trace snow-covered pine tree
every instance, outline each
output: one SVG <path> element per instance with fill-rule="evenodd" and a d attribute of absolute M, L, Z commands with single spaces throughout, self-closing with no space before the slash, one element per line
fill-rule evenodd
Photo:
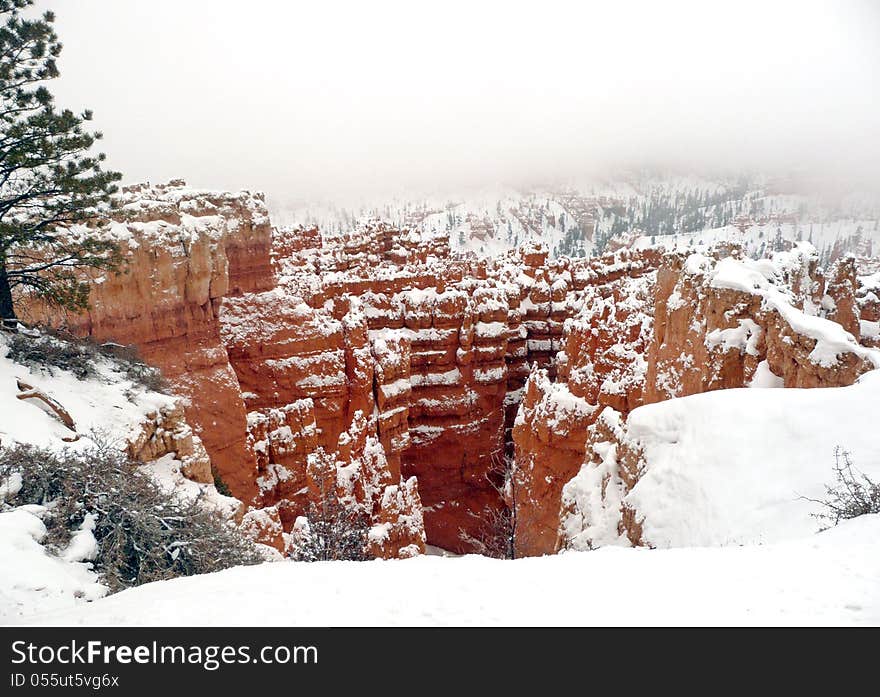
<path fill-rule="evenodd" d="M 53 97 L 44 83 L 60 75 L 56 63 L 62 47 L 53 28 L 54 16 L 50 11 L 33 20 L 22 13 L 34 0 L 0 0 L 0 156 L 0 320 L 5 326 L 17 326 L 13 293 L 29 294 L 72 311 L 87 307 L 88 285 L 77 275 L 77 269 L 90 268 L 117 270 L 122 261 L 116 244 L 82 229 L 74 235 L 69 227 L 95 219 L 99 206 L 108 204 L 122 174 L 101 169 L 105 154 L 88 154 L 101 133 L 85 131 L 83 123 L 92 119 L 89 110 L 79 115 L 68 109 L 56 110 Z"/>

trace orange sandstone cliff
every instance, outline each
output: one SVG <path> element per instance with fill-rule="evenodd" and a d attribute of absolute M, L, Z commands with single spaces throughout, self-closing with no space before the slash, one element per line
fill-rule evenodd
<path fill-rule="evenodd" d="M 186 418 L 201 439 L 215 471 L 248 509 L 241 523 L 250 534 L 284 552 L 316 492 L 316 479 L 331 476 L 333 495 L 371 518 L 370 549 L 374 557 L 407 557 L 424 552 L 426 542 L 459 552 L 478 551 L 505 509 L 516 507 L 516 554 L 553 553 L 579 531 L 560 522 L 586 518 L 564 494 L 565 485 L 583 469 L 608 463 L 608 445 L 621 433 L 628 413 L 641 405 L 705 391 L 761 384 L 800 387 L 847 385 L 873 366 L 857 343 L 877 342 L 877 273 L 844 258 L 824 275 L 807 245 L 756 263 L 729 246 L 706 256 L 625 250 L 596 259 L 551 259 L 535 244 L 490 260 L 451 253 L 447 238 L 372 222 L 342 235 L 326 236 L 316 229 L 273 229 L 260 194 L 198 191 L 173 183 L 127 188 L 106 232 L 118 238 L 129 261 L 125 275 L 92 278 L 92 310 L 67 322 L 77 333 L 137 346 L 146 360 L 160 367 L 187 403 Z M 638 454 L 621 447 L 613 475 L 631 489 L 639 477 Z M 619 528 L 634 544 L 639 542 L 638 515 L 620 507 Z M 842 342 L 830 346 L 814 323 L 836 323 Z M 606 496 L 600 476 L 596 495 Z"/>

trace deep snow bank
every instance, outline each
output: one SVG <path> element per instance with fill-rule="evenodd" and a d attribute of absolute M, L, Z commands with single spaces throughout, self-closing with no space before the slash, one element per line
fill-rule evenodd
<path fill-rule="evenodd" d="M 89 564 L 80 561 L 87 554 L 77 553 L 71 544 L 71 554 L 65 554 L 63 558 L 49 555 L 41 543 L 46 534 L 46 529 L 39 517 L 41 506 L 22 506 L 10 511 L 0 512 L 0 624 L 12 623 L 29 613 L 69 608 L 76 603 L 101 597 L 106 594 L 107 588 L 99 583 Z"/>
<path fill-rule="evenodd" d="M 788 624 L 880 624 L 880 516 L 863 516 L 820 534 L 775 545 L 661 550 L 606 548 L 592 552 L 504 561 L 475 556 L 452 558 L 422 556 L 407 560 L 265 564 L 145 585 L 63 612 L 46 613 L 23 620 L 31 624 L 84 625 L 447 625 Z"/>
<path fill-rule="evenodd" d="M 642 539 L 645 544 L 662 547 L 764 543 L 810 535 L 821 526 L 810 514 L 821 511 L 818 505 L 800 497 L 823 498 L 825 484 L 834 484 L 833 455 L 836 445 L 851 452 L 855 466 L 874 480 L 880 480 L 880 439 L 876 438 L 880 398 L 880 370 L 864 375 L 850 387 L 819 389 L 736 389 L 711 392 L 643 406 L 631 412 L 625 425 L 619 427 L 616 443 L 598 444 L 605 447 L 603 465 L 611 476 L 604 502 L 597 503 L 597 468 L 589 463 L 566 485 L 563 497 L 570 510 L 563 518 L 563 531 L 573 548 L 585 548 L 588 536 L 594 546 L 627 542 L 617 533 L 621 499 L 607 493 L 620 483 L 612 474 L 622 448 L 638 452 L 643 473 L 631 491 L 622 497 L 622 503 L 635 511 L 642 524 Z"/>

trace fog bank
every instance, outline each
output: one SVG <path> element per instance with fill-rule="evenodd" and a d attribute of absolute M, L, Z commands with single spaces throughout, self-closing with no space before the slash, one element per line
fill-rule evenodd
<path fill-rule="evenodd" d="M 565 2 L 373 2 L 365 3 L 202 0 L 133 2 L 115 0 L 41 1 L 39 7 L 54 9 L 64 49 L 54 87 L 60 105 L 94 110 L 111 166 L 124 171 L 126 181 L 183 177 L 198 186 L 262 188 L 277 199 L 332 198 L 416 189 L 526 183 L 646 165 L 702 170 L 806 168 L 832 177 L 865 178 L 880 156 L 880 6 L 869 1 L 764 3 L 646 2 L 585 3 Z"/>

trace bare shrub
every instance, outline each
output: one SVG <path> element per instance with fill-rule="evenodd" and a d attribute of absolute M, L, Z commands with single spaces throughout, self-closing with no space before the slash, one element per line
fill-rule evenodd
<path fill-rule="evenodd" d="M 486 508 L 480 513 L 470 514 L 479 519 L 480 526 L 477 536 L 470 535 L 463 529 L 459 531 L 459 539 L 472 546 L 482 555 L 502 559 L 516 559 L 516 548 L 517 522 L 516 482 L 513 458 L 502 454 L 498 454 L 492 457 L 492 465 L 485 478 L 499 496 L 502 505 L 497 508 Z"/>
<path fill-rule="evenodd" d="M 51 551 L 61 552 L 89 514 L 95 521 L 93 533 L 98 546 L 94 567 L 105 584 L 114 592 L 153 581 L 216 571 L 234 566 L 260 563 L 263 559 L 256 547 L 200 499 L 180 500 L 164 491 L 133 461 L 120 452 L 100 444 L 84 452 L 64 451 L 58 452 L 26 445 L 0 448 L 0 483 L 20 476 L 20 488 L 7 497 L 7 505 L 41 504 L 48 509 L 43 518 L 48 533 L 45 543 Z"/>
<path fill-rule="evenodd" d="M 320 478 L 320 501 L 310 503 L 303 521 L 299 521 L 295 533 L 296 539 L 289 556 L 296 561 L 331 561 L 335 560 L 364 561 L 372 558 L 368 551 L 368 537 L 371 526 L 370 516 L 354 506 L 350 506 L 340 501 L 336 495 L 335 489 L 326 476 Z"/>
<path fill-rule="evenodd" d="M 837 446 L 834 451 L 834 462 L 835 484 L 825 486 L 826 493 L 823 499 L 801 498 L 821 505 L 823 510 L 819 513 L 812 514 L 816 519 L 830 523 L 823 530 L 833 527 L 843 521 L 863 515 L 880 513 L 880 482 L 875 482 L 854 467 L 851 458 L 851 454 Z"/>
<path fill-rule="evenodd" d="M 81 380 L 92 378 L 97 375 L 96 362 L 103 358 L 112 361 L 115 369 L 130 380 L 156 392 L 169 393 L 169 386 L 159 370 L 140 360 L 136 347 L 107 342 L 99 343 L 89 337 L 81 338 L 64 331 L 44 328 L 38 332 L 32 333 L 23 332 L 10 334 L 7 343 L 7 358 L 19 364 L 51 371 L 55 368 L 68 371 Z"/>

